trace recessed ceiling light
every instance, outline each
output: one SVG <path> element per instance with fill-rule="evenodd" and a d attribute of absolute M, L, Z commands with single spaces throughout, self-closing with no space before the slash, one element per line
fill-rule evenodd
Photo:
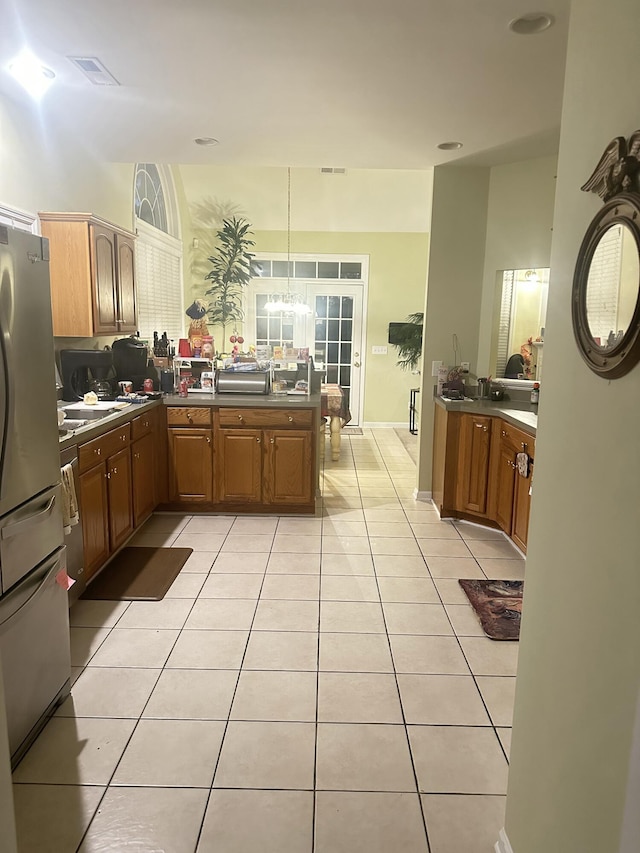
<path fill-rule="evenodd" d="M 438 148 L 442 150 L 457 150 L 463 147 L 463 143 L 456 141 L 447 141 L 449 142 L 444 142 L 437 145 Z"/>
<path fill-rule="evenodd" d="M 517 34 L 524 35 L 532 35 L 540 33 L 551 27 L 554 22 L 554 18 L 550 14 L 539 12 L 534 12 L 522 16 L 513 20 L 509 24 L 509 29 Z"/>
<path fill-rule="evenodd" d="M 212 137 L 199 137 L 194 140 L 195 144 L 202 146 L 214 146 L 219 144 L 219 140 Z"/>
<path fill-rule="evenodd" d="M 49 87 L 55 78 L 55 73 L 40 62 L 36 56 L 27 50 L 23 50 L 16 58 L 9 63 L 8 68 L 12 75 L 34 99 L 39 99 Z"/>

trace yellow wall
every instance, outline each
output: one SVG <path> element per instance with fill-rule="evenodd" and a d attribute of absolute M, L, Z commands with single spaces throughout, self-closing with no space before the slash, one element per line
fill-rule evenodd
<path fill-rule="evenodd" d="M 414 376 L 396 367 L 397 351 L 389 345 L 387 355 L 371 355 L 372 345 L 387 345 L 388 322 L 404 320 L 409 313 L 423 310 L 425 289 L 432 172 L 349 170 L 346 175 L 324 175 L 317 169 L 291 169 L 291 252 L 317 254 L 357 254 L 369 256 L 369 293 L 367 317 L 365 322 L 367 349 L 364 365 L 364 422 L 408 423 L 409 389 L 419 384 Z M 208 257 L 216 229 L 196 227 L 208 210 L 213 221 L 222 214 L 244 216 L 252 223 L 257 252 L 287 252 L 287 170 L 275 168 L 238 169 L 238 168 L 179 166 L 184 195 L 180 203 L 185 247 L 185 305 L 202 294 Z M 198 248 L 193 248 L 193 237 L 198 239 Z"/>
<path fill-rule="evenodd" d="M 621 379 L 606 382 L 588 369 L 577 350 L 571 327 L 571 286 L 577 252 L 589 222 L 603 205 L 598 197 L 579 191 L 614 135 L 629 136 L 638 126 L 638 108 L 620 81 L 636 80 L 640 74 L 637 0 L 583 0 L 572 5 L 551 261 L 551 280 L 545 339 L 545 378 L 539 406 L 539 424 L 506 817 L 506 831 L 514 853 L 633 853 L 638 850 L 638 752 L 633 770 L 629 763 L 640 680 L 640 510 L 639 506 L 640 448 L 638 433 L 640 366 Z M 636 830 L 621 840 L 625 812 L 630 827 L 635 814 Z"/>

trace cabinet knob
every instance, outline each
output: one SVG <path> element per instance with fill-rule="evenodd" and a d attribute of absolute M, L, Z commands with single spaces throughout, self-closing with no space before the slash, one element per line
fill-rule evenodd
<path fill-rule="evenodd" d="M 292 416 L 288 416 L 288 420 L 289 422 L 293 422 L 293 418 Z"/>
<path fill-rule="evenodd" d="M 145 428 L 148 428 L 149 426 L 149 421 L 145 421 L 144 424 Z"/>
<path fill-rule="evenodd" d="M 192 418 L 191 415 L 187 415 L 187 419 L 190 424 L 194 423 Z"/>
<path fill-rule="evenodd" d="M 243 421 L 243 417 L 240 413 L 238 416 L 238 420 L 241 421 Z"/>
<path fill-rule="evenodd" d="M 140 454 L 137 452 L 134 453 L 134 458 L 138 459 L 140 458 Z"/>
<path fill-rule="evenodd" d="M 257 443 L 261 443 L 261 438 L 259 437 L 257 437 L 256 440 Z"/>
<path fill-rule="evenodd" d="M 94 453 L 98 456 L 102 455 L 101 454 L 101 448 L 96 448 L 95 450 L 94 448 Z"/>
<path fill-rule="evenodd" d="M 507 432 L 504 430 L 501 431 L 501 436 L 503 437 L 507 437 Z"/>
<path fill-rule="evenodd" d="M 105 475 L 105 478 L 110 479 L 111 477 L 111 472 L 107 472 Z"/>
<path fill-rule="evenodd" d="M 113 474 L 117 474 L 117 467 L 114 467 L 112 471 Z"/>
<path fill-rule="evenodd" d="M 522 442 L 521 445 L 523 451 L 526 451 L 528 444 L 524 442 Z"/>
<path fill-rule="evenodd" d="M 125 443 L 127 439 L 125 435 L 122 435 L 120 438 L 121 442 Z"/>
<path fill-rule="evenodd" d="M 486 425 L 483 426 L 483 431 L 486 432 L 488 431 L 488 426 Z"/>
<path fill-rule="evenodd" d="M 208 436 L 206 438 L 207 443 L 210 444 L 211 442 L 211 438 L 212 437 Z"/>
<path fill-rule="evenodd" d="M 273 444 L 275 443 L 275 439 L 273 437 L 270 439 L 270 443 Z"/>

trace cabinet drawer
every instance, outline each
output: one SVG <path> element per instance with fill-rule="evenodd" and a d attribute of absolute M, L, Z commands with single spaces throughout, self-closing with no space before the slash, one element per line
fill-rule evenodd
<path fill-rule="evenodd" d="M 153 424 L 151 413 L 145 413 L 132 419 L 131 424 L 132 428 L 131 439 L 134 441 L 151 432 Z"/>
<path fill-rule="evenodd" d="M 104 461 L 110 456 L 116 453 L 129 443 L 131 433 L 130 422 L 78 447 L 78 459 L 79 471 L 83 472 Z"/>
<path fill-rule="evenodd" d="M 212 421 L 212 410 L 208 407 L 169 407 L 167 410 L 167 424 L 171 426 L 195 426 L 210 425 Z"/>
<path fill-rule="evenodd" d="M 501 421 L 500 434 L 503 443 L 509 444 L 515 453 L 525 449 L 532 457 L 535 445 L 535 437 L 521 430 L 507 422 Z"/>
<path fill-rule="evenodd" d="M 220 408 L 219 413 L 219 423 L 221 427 L 239 426 L 258 427 L 274 427 L 311 428 L 313 421 L 313 411 L 308 409 L 242 409 Z"/>

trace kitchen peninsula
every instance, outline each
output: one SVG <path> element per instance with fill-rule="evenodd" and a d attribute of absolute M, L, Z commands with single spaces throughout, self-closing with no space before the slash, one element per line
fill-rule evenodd
<path fill-rule="evenodd" d="M 237 394 L 218 395 L 192 394 L 186 398 L 170 395 L 159 401 L 131 405 L 60 437 L 60 451 L 77 448 L 78 470 L 77 486 L 84 543 L 84 581 L 89 581 L 155 510 L 197 513 L 217 513 L 314 514 L 318 482 L 320 395 L 288 396 Z"/>
<path fill-rule="evenodd" d="M 435 396 L 433 458 L 433 499 L 442 518 L 459 518 L 502 530 L 526 554 L 535 451 L 535 435 L 537 427 L 537 407 L 523 402 L 479 400 L 449 401 Z"/>

